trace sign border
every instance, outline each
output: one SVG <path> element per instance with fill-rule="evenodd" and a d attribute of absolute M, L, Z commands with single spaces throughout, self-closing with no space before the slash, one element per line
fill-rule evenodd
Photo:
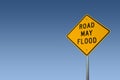
<path fill-rule="evenodd" d="M 79 20 L 79 21 L 70 31 L 66 36 L 68 40 L 69 39 L 74 45 L 76 47 L 80 50 L 82 50 L 80 51 L 84 53 L 85 56 L 91 55 L 90 54 L 96 47 L 97 45 L 98 47 L 98 43 L 99 45 L 101 41 L 102 42 L 104 38 L 105 40 L 105 38 L 110 32 L 111 31 L 107 28 L 101 23 L 92 17 L 88 14 L 85 14 L 87 15 L 83 16 L 81 20 Z M 96 45 L 90 50 L 88 54 L 85 54 L 85 52 L 74 43 L 68 36 L 75 28 L 86 16 L 87 16 L 91 18 L 93 20 L 104 28 L 108 30 L 108 32 Z"/>

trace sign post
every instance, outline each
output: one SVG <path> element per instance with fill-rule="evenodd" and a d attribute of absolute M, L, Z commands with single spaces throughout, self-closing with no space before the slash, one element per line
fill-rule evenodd
<path fill-rule="evenodd" d="M 83 54 L 87 57 L 87 61 L 86 76 L 86 80 L 89 80 L 89 55 L 94 48 L 95 50 L 95 48 L 110 32 L 110 30 L 108 29 L 103 25 L 89 15 L 85 15 L 77 24 L 67 35 L 67 37 L 77 48 L 83 52 Z"/>
<path fill-rule="evenodd" d="M 86 56 L 86 80 L 89 80 L 89 56 Z"/>

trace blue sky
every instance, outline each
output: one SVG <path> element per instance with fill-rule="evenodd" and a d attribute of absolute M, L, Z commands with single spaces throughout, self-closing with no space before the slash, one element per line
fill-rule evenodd
<path fill-rule="evenodd" d="M 119 67 L 120 69 L 120 50 L 119 52 L 120 39 L 119 35 L 120 33 L 119 29 L 120 23 L 119 25 L 120 13 L 119 6 L 120 0 L 112 0 L 108 1 L 102 0 L 97 1 L 95 0 L 58 0 L 60 1 L 52 0 L 5 0 L 0 2 L 0 80 L 85 80 L 86 68 L 86 58 L 81 51 L 76 48 L 66 37 L 66 35 L 78 22 L 86 13 L 90 15 L 111 30 L 111 32 L 95 49 L 89 56 L 90 60 L 90 80 L 119 80 L 120 78 L 119 76 L 120 72 Z"/>

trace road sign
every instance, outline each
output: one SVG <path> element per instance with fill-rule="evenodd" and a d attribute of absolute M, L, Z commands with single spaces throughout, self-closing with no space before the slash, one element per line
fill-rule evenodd
<path fill-rule="evenodd" d="M 89 15 L 85 15 L 81 20 L 82 21 L 79 21 L 77 25 L 67 34 L 67 38 L 77 47 L 87 56 L 88 56 L 93 49 L 109 34 L 110 30 L 108 29 L 103 25 Z"/>

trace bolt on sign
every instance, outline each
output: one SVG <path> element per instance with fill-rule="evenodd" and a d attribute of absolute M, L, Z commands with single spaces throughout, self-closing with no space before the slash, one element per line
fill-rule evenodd
<path fill-rule="evenodd" d="M 108 29 L 103 25 L 89 15 L 85 15 L 81 20 L 82 21 L 79 21 L 77 25 L 67 34 L 67 38 L 79 49 L 80 49 L 87 57 L 93 49 L 109 34 L 110 30 Z"/>

